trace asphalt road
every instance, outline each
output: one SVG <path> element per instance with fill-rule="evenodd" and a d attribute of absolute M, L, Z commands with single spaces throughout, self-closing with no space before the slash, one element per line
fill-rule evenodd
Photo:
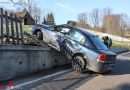
<path fill-rule="evenodd" d="M 113 70 L 112 72 L 104 74 L 99 74 L 92 72 L 78 73 L 74 71 L 71 69 L 71 65 L 68 65 L 60 67 L 56 67 L 53 69 L 35 73 L 34 74 L 25 76 L 11 80 L 13 83 L 13 88 L 15 88 L 17 90 L 71 90 L 75 89 L 82 90 L 130 90 L 130 52 L 126 53 L 125 53 L 118 55 L 116 63 L 116 65 Z M 7 85 L 9 81 L 3 81 L 5 82 L 0 82 L 1 85 Z M 7 90 L 9 90 L 8 88 Z"/>

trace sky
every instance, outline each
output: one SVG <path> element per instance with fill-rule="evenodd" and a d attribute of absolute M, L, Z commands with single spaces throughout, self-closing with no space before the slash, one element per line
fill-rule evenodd
<path fill-rule="evenodd" d="M 98 8 L 100 9 L 105 8 L 111 8 L 115 14 L 122 13 L 126 13 L 129 17 L 130 15 L 130 8 L 129 3 L 130 5 L 130 0 L 36 0 L 37 2 L 37 4 L 41 9 L 44 16 L 47 12 L 53 12 L 55 17 L 55 20 L 56 24 L 63 24 L 67 22 L 69 20 L 75 20 L 73 21 L 77 20 L 77 16 L 78 14 L 83 12 L 90 13 L 93 9 Z M 0 7 L 8 8 L 10 9 L 14 9 L 18 6 L 13 5 L 9 3 L 8 4 L 8 0 L 0 0 Z M 17 2 L 19 0 L 13 0 Z"/>

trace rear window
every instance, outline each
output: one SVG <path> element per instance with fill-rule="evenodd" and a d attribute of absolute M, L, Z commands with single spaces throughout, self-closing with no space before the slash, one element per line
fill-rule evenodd
<path fill-rule="evenodd" d="M 108 49 L 104 43 L 103 44 L 102 40 L 97 37 L 91 37 L 91 39 L 96 47 L 97 49 L 102 50 L 108 50 Z"/>

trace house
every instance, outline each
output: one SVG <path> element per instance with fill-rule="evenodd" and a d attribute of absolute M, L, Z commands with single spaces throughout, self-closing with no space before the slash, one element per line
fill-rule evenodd
<path fill-rule="evenodd" d="M 27 11 L 25 12 L 19 12 L 15 13 L 17 17 L 21 17 L 22 19 L 22 23 L 24 23 L 24 25 L 34 25 L 35 23 L 35 21 Z"/>
<path fill-rule="evenodd" d="M 120 16 L 121 18 L 120 14 L 111 14 L 113 15 L 108 15 L 104 17 L 104 27 L 107 33 L 117 35 L 121 35 L 122 31 L 121 33 L 120 24 Z"/>

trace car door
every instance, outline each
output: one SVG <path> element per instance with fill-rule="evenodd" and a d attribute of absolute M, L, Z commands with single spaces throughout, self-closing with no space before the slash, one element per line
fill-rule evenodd
<path fill-rule="evenodd" d="M 75 29 L 74 29 L 70 30 L 70 32 L 68 34 L 68 36 L 67 34 L 63 42 L 63 49 L 62 49 L 64 53 L 65 53 L 68 58 L 72 58 L 70 57 L 77 51 L 82 48 L 82 46 L 85 42 L 86 39 L 84 35 L 83 35 L 78 31 Z"/>
<path fill-rule="evenodd" d="M 60 51 L 60 43 L 61 43 L 64 36 L 67 32 L 69 32 L 70 29 L 62 26 L 61 28 L 61 26 L 59 27 L 54 28 L 54 30 L 50 30 L 48 31 L 49 37 L 48 35 L 49 39 L 49 42 L 50 40 L 49 45 L 59 51 Z"/>
<path fill-rule="evenodd" d="M 48 30 L 46 34 L 47 40 L 48 38 L 48 43 L 47 44 L 53 48 L 59 51 L 59 44 L 57 40 L 58 40 L 58 36 L 57 38 L 59 32 L 57 30 L 53 29 L 54 30 Z"/>
<path fill-rule="evenodd" d="M 64 27 L 60 27 L 60 29 L 57 35 L 58 39 L 59 46 L 61 47 L 63 41 L 65 36 L 66 36 L 66 35 L 70 30 L 70 28 Z"/>

